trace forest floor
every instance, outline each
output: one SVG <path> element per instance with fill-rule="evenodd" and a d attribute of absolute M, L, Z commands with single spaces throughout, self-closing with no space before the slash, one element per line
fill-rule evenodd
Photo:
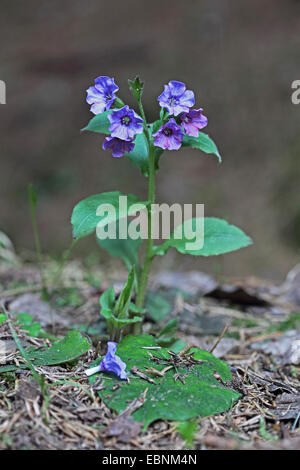
<path fill-rule="evenodd" d="M 119 271 L 111 274 L 84 267 L 80 261 L 72 261 L 66 264 L 61 274 L 57 275 L 57 262 L 48 262 L 46 269 L 48 288 L 50 296 L 48 302 L 41 301 L 41 285 L 39 268 L 33 263 L 23 263 L 19 261 L 16 265 L 0 264 L 0 449 L 137 449 L 158 450 L 195 448 L 200 449 L 300 449 L 300 443 L 300 268 L 296 267 L 281 285 L 256 279 L 227 280 L 221 283 L 200 272 L 180 273 L 164 272 L 152 277 L 150 289 L 172 299 L 172 307 L 163 320 L 156 322 L 147 314 L 143 332 L 156 335 L 171 318 L 179 318 L 177 336 L 186 343 L 212 352 L 230 366 L 233 378 L 231 386 L 242 395 L 229 411 L 197 420 L 189 444 L 180 432 L 176 422 L 159 420 L 151 424 L 146 431 L 142 431 L 140 424 L 132 420 L 130 414 L 136 410 L 129 405 L 126 413 L 118 416 L 105 405 L 98 394 L 99 381 L 91 385 L 84 372 L 103 351 L 107 338 L 104 323 L 99 320 L 99 296 L 112 281 L 117 292 L 122 284 Z M 89 349 L 74 360 L 59 364 L 34 366 L 39 377 L 43 377 L 43 382 L 38 383 L 20 351 L 20 343 L 22 348 L 50 346 L 54 338 L 61 338 L 70 330 L 80 331 L 83 337 L 89 341 Z M 1 373 L 1 368 L 8 366 L 12 368 Z M 17 334 L 18 346 L 13 334 Z"/>

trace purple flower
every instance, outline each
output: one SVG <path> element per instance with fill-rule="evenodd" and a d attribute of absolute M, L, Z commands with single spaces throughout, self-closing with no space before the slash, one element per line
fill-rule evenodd
<path fill-rule="evenodd" d="M 126 105 L 120 109 L 111 111 L 113 112 L 107 116 L 111 124 L 109 128 L 112 137 L 117 137 L 122 140 L 126 140 L 126 141 L 134 139 L 135 135 L 143 132 L 143 121 L 130 107 Z"/>
<path fill-rule="evenodd" d="M 171 118 L 167 123 L 156 132 L 153 136 L 155 138 L 154 143 L 155 146 L 170 150 L 178 150 L 181 146 L 184 133 L 180 126 L 176 122 L 174 118 Z"/>
<path fill-rule="evenodd" d="M 113 137 L 109 136 L 111 137 L 106 137 L 103 143 L 103 148 L 104 150 L 109 149 L 111 149 L 113 157 L 121 157 L 126 153 L 130 153 L 133 149 L 135 145 L 131 140 L 125 141 L 127 140 L 122 140 L 116 137 Z"/>
<path fill-rule="evenodd" d="M 87 95 L 86 102 L 92 105 L 90 109 L 96 115 L 108 110 L 109 110 L 115 100 L 115 92 L 120 88 L 114 83 L 114 79 L 106 76 L 100 76 L 95 79 L 95 86 L 91 86 L 87 91 Z"/>
<path fill-rule="evenodd" d="M 176 116 L 183 112 L 188 112 L 189 108 L 193 106 L 195 102 L 194 93 L 190 90 L 186 90 L 186 87 L 184 83 L 172 80 L 169 84 L 164 86 L 164 91 L 158 98 L 159 103 L 162 108 L 166 108 L 169 113 Z"/>
<path fill-rule="evenodd" d="M 121 379 L 127 379 L 128 373 L 125 372 L 126 364 L 122 361 L 120 357 L 115 354 L 117 346 L 117 343 L 113 342 L 107 342 L 107 351 L 105 356 L 99 365 L 95 367 L 89 369 L 85 371 L 86 375 L 89 376 L 101 371 L 113 372 Z"/>
<path fill-rule="evenodd" d="M 117 343 L 113 342 L 108 342 L 107 345 L 108 347 L 107 352 L 103 360 L 101 361 L 100 366 L 100 370 L 105 371 L 112 372 L 119 376 L 122 379 L 127 379 L 128 373 L 125 372 L 126 366 L 126 364 L 122 361 L 120 357 L 115 354 L 117 346 Z"/>
<path fill-rule="evenodd" d="M 204 128 L 207 124 L 208 120 L 202 113 L 203 109 L 202 108 L 198 109 L 199 110 L 193 109 L 191 110 L 187 113 L 182 114 L 182 116 L 180 116 L 182 124 L 186 132 L 189 136 L 198 137 L 199 133 L 199 129 L 200 129 Z"/>

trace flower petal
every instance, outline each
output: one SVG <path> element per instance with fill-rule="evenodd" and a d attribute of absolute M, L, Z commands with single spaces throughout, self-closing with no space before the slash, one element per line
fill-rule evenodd
<path fill-rule="evenodd" d="M 127 379 L 128 373 L 125 372 L 126 366 L 126 364 L 122 361 L 120 357 L 115 354 L 117 346 L 117 343 L 113 342 L 108 342 L 107 345 L 108 347 L 107 352 L 105 356 L 100 365 L 101 366 L 103 371 L 107 371 L 115 373 L 117 375 L 122 379 Z"/>
<path fill-rule="evenodd" d="M 170 93 L 175 97 L 176 96 L 182 96 L 186 89 L 185 83 L 173 80 L 169 82 Z"/>

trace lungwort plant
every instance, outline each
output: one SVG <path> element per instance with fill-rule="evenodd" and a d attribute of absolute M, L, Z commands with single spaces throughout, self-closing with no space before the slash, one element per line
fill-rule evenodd
<path fill-rule="evenodd" d="M 172 80 L 164 86 L 164 90 L 157 99 L 160 109 L 159 118 L 154 122 L 148 122 L 142 103 L 142 97 L 144 85 L 138 77 L 133 81 L 129 80 L 130 89 L 137 103 L 136 111 L 132 109 L 117 96 L 119 88 L 111 77 L 99 76 L 87 91 L 87 101 L 91 106 L 90 110 L 95 115 L 83 130 L 104 134 L 103 149 L 110 150 L 114 158 L 125 158 L 139 168 L 148 185 L 148 195 L 146 201 L 141 201 L 134 195 L 125 195 L 117 191 L 101 193 L 87 197 L 76 205 L 72 215 L 73 237 L 77 239 L 87 236 L 95 232 L 99 245 L 111 255 L 120 257 L 124 262 L 129 272 L 128 281 L 117 300 L 112 286 L 101 297 L 100 302 L 102 314 L 106 319 L 111 341 L 118 341 L 129 332 L 140 333 L 142 324 L 149 271 L 154 258 L 163 255 L 170 249 L 177 249 L 180 253 L 198 256 L 209 256 L 218 255 L 233 251 L 251 244 L 251 240 L 243 231 L 221 219 L 210 217 L 192 217 L 178 225 L 170 236 L 161 243 L 156 245 L 154 235 L 155 179 L 163 153 L 170 157 L 169 153 L 190 147 L 215 156 L 221 163 L 221 157 L 216 145 L 210 137 L 202 131 L 207 125 L 208 121 L 201 108 L 195 106 L 194 92 L 187 89 L 184 83 Z M 193 244 L 193 240 L 199 242 L 198 232 L 203 229 L 202 242 Z M 140 250 L 143 241 L 145 245 L 144 250 Z M 139 216 L 132 220 L 138 212 Z"/>
<path fill-rule="evenodd" d="M 148 184 L 148 197 L 142 202 L 134 195 L 125 195 L 117 191 L 102 193 L 90 196 L 77 204 L 72 213 L 73 236 L 76 241 L 95 232 L 99 245 L 111 255 L 121 257 L 128 270 L 128 280 L 118 298 L 112 286 L 100 296 L 101 315 L 106 319 L 110 339 L 105 356 L 94 362 L 86 372 L 92 384 L 97 378 L 98 373 L 103 373 L 103 386 L 98 392 L 102 400 L 112 409 L 119 413 L 125 411 L 129 403 L 139 397 L 142 406 L 132 414 L 133 419 L 144 423 L 144 430 L 152 422 L 158 419 L 176 420 L 185 422 L 198 416 L 206 416 L 228 410 L 239 397 L 239 393 L 227 387 L 232 377 L 228 365 L 216 358 L 209 352 L 190 347 L 174 336 L 178 320 L 173 319 L 165 326 L 158 337 L 141 334 L 143 315 L 157 305 L 157 299 L 149 303 L 147 284 L 152 261 L 155 257 L 164 255 L 169 249 L 175 249 L 181 253 L 197 256 L 213 256 L 233 251 L 251 244 L 251 239 L 238 228 L 221 219 L 209 217 L 204 219 L 203 211 L 187 217 L 176 219 L 173 232 L 169 225 L 161 243 L 157 243 L 157 213 L 161 210 L 155 202 L 155 179 L 162 154 L 190 147 L 215 156 L 221 163 L 221 157 L 213 140 L 201 130 L 207 126 L 207 119 L 201 108 L 194 108 L 195 100 L 193 91 L 187 90 L 184 82 L 170 81 L 157 99 L 160 107 L 159 118 L 154 122 L 148 122 L 142 105 L 143 84 L 138 77 L 128 84 L 137 103 L 137 110 L 133 110 L 117 96 L 118 88 L 112 77 L 100 76 L 87 91 L 87 101 L 94 116 L 83 130 L 104 134 L 103 149 L 110 150 L 115 158 L 125 158 L 140 169 Z M 165 305 L 160 304 L 152 318 L 156 321 L 164 318 Z M 169 216 L 169 220 L 163 220 L 163 231 L 170 220 L 170 209 L 161 214 Z"/>

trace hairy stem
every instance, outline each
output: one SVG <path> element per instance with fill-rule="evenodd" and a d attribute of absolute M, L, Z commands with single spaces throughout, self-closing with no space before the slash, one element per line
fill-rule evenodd
<path fill-rule="evenodd" d="M 148 236 L 146 244 L 146 249 L 145 254 L 144 263 L 140 277 L 139 290 L 136 303 L 138 308 L 142 308 L 144 303 L 147 285 L 149 273 L 153 256 L 153 241 L 151 236 L 152 224 L 152 219 L 151 208 L 155 201 L 155 189 L 154 150 L 152 146 L 149 152 L 149 169 L 148 192 L 148 200 L 149 204 L 148 209 Z"/>
<path fill-rule="evenodd" d="M 136 304 L 138 308 L 142 308 L 144 304 L 148 280 L 151 264 L 153 257 L 153 241 L 151 236 L 152 226 L 152 212 L 151 214 L 152 206 L 155 201 L 155 148 L 152 143 L 150 133 L 147 124 L 145 115 L 141 101 L 139 101 L 140 110 L 144 123 L 144 127 L 149 149 L 149 164 L 148 187 L 148 238 L 147 238 L 144 262 L 139 279 L 139 288 L 138 290 Z M 141 331 L 141 323 L 136 323 L 134 326 L 134 333 L 137 334 Z"/>

